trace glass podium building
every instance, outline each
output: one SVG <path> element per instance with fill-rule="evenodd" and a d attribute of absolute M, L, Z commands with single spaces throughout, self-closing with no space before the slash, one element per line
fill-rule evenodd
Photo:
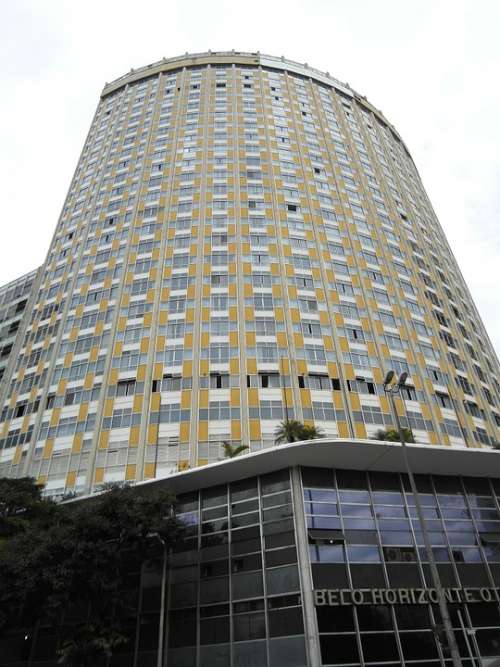
<path fill-rule="evenodd" d="M 179 517 L 187 524 L 186 537 L 169 553 L 169 567 L 163 576 L 161 562 L 128 577 L 127 616 L 124 625 L 129 641 L 117 649 L 108 667 L 300 667 L 344 666 L 397 667 L 451 667 L 415 504 L 405 473 L 400 444 L 338 439 L 286 445 L 174 474 L 169 479 L 143 482 L 142 491 L 166 486 L 177 492 Z M 497 665 L 500 658 L 500 451 L 409 444 L 408 453 L 415 478 L 463 667 Z M 59 631 L 42 623 L 28 642 L 24 632 L 0 639 L 0 664 L 10 667 L 53 667 Z M 159 624 L 164 618 L 164 648 L 159 648 Z"/>
<path fill-rule="evenodd" d="M 43 267 L 24 330 L 17 338 L 0 388 L 0 475 L 32 475 L 45 485 L 46 493 L 88 492 L 106 480 L 139 482 L 219 460 L 222 441 L 247 445 L 252 453 L 273 446 L 275 426 L 288 416 L 318 426 L 328 438 L 370 439 L 378 429 L 393 428 L 395 421 L 381 384 L 387 369 L 410 374 L 397 408 L 418 443 L 483 449 L 499 441 L 499 363 L 402 138 L 380 112 L 347 84 L 306 65 L 257 53 L 210 52 L 163 60 L 128 73 L 104 87 Z"/>

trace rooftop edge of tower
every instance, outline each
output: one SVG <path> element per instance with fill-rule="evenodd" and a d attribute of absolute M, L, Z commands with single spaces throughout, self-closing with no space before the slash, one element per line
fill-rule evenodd
<path fill-rule="evenodd" d="M 180 56 L 165 58 L 137 69 L 132 69 L 127 73 L 110 82 L 105 83 L 101 96 L 102 99 L 128 85 L 159 74 L 195 66 L 224 64 L 247 65 L 289 72 L 301 75 L 333 88 L 342 94 L 356 100 L 359 104 L 375 114 L 384 124 L 388 126 L 399 142 L 401 142 L 411 159 L 411 154 L 396 129 L 385 117 L 382 112 L 371 104 L 366 97 L 353 90 L 348 83 L 344 83 L 329 74 L 313 67 L 306 63 L 301 63 L 288 59 L 283 56 L 278 57 L 257 52 L 244 52 L 232 50 L 233 51 L 210 51 L 199 53 L 186 53 Z"/>

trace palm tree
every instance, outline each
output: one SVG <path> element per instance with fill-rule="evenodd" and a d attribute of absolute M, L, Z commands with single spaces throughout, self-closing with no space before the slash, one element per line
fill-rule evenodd
<path fill-rule="evenodd" d="M 322 430 L 314 425 L 306 425 L 297 420 L 285 420 L 279 425 L 275 431 L 275 444 L 279 444 L 295 442 L 320 438 L 324 437 L 324 434 Z"/>
<path fill-rule="evenodd" d="M 308 425 L 306 424 L 302 426 L 302 439 L 307 440 L 322 438 L 325 436 L 323 430 L 315 425 Z"/>
<path fill-rule="evenodd" d="M 400 442 L 400 435 L 398 430 L 394 429 L 379 429 L 375 434 L 374 438 L 383 441 Z M 406 443 L 414 443 L 415 441 L 413 434 L 411 430 L 407 428 L 403 428 L 402 431 L 403 431 L 404 439 Z"/>
<path fill-rule="evenodd" d="M 286 419 L 279 424 L 274 433 L 275 437 L 275 444 L 279 444 L 296 442 L 304 439 L 303 432 L 304 425 L 300 421 L 292 419 Z"/>
<path fill-rule="evenodd" d="M 243 444 L 238 446 L 234 445 L 227 441 L 223 441 L 222 445 L 224 452 L 224 456 L 227 458 L 233 458 L 237 456 L 249 448 L 248 446 Z"/>

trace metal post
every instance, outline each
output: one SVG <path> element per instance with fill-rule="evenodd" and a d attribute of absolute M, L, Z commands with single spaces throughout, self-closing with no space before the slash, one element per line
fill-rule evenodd
<path fill-rule="evenodd" d="M 432 581 L 437 593 L 440 611 L 444 628 L 446 635 L 450 652 L 450 656 L 454 667 L 461 667 L 462 664 L 457 644 L 455 638 L 444 592 L 431 545 L 426 523 L 414 477 L 410 467 L 404 434 L 394 400 L 394 393 L 400 391 L 401 387 L 399 383 L 391 386 L 383 386 L 390 399 L 394 414 L 402 448 L 404 464 L 409 480 L 412 493 L 414 497 L 415 505 L 427 556 L 429 563 Z"/>
<path fill-rule="evenodd" d="M 161 584 L 160 607 L 159 632 L 158 641 L 158 648 L 157 667 L 163 667 L 164 649 L 165 623 L 165 599 L 166 585 L 167 563 L 167 546 L 165 541 L 159 534 L 157 536 L 163 547 L 163 556 L 162 571 Z"/>
<path fill-rule="evenodd" d="M 161 419 L 162 397 L 162 385 L 160 380 L 159 403 L 158 422 L 157 426 L 156 441 L 155 451 L 154 468 L 154 478 L 158 477 L 157 471 L 158 463 L 159 435 Z"/>
<path fill-rule="evenodd" d="M 284 358 L 280 357 L 279 359 L 279 363 L 280 375 L 283 379 L 282 380 L 283 395 L 284 399 L 285 409 L 286 422 L 290 421 L 289 420 L 289 414 L 287 396 L 287 391 L 284 372 L 283 368 L 284 368 L 282 363 Z"/>
<path fill-rule="evenodd" d="M 477 659 L 479 664 L 479 667 L 482 667 L 483 663 L 482 657 L 477 639 L 475 629 L 471 628 L 467 630 L 467 634 L 471 637 L 473 646 L 475 647 L 475 651 L 477 655 Z"/>
<path fill-rule="evenodd" d="M 473 665 L 476 665 L 476 657 L 473 652 L 471 646 L 469 639 L 469 635 L 475 631 L 465 627 L 464 623 L 461 610 L 457 610 L 457 614 L 462 630 L 465 642 L 467 646 L 467 649 Z M 479 667 L 481 667 L 481 662 L 479 659 Z"/>
<path fill-rule="evenodd" d="M 311 570 L 309 564 L 308 535 L 304 510 L 304 500 L 300 470 L 298 467 L 293 467 L 291 472 L 295 529 L 297 537 L 297 550 L 299 575 L 301 583 L 306 643 L 309 665 L 321 665 L 321 655 L 313 595 L 313 584 Z"/>

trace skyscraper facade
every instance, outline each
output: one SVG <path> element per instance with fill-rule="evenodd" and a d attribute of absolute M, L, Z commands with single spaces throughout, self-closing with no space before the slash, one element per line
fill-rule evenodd
<path fill-rule="evenodd" d="M 0 288 L 0 382 L 4 375 L 16 349 L 16 341 L 21 338 L 27 323 L 22 321 L 30 307 L 30 297 L 35 295 L 39 270 L 35 270 L 12 281 Z"/>
<path fill-rule="evenodd" d="M 41 281 L 18 356 L 2 383 L 0 430 L 0 475 L 34 475 L 52 493 L 88 491 L 105 481 L 150 479 L 220 459 L 222 441 L 247 445 L 251 452 L 273 446 L 276 426 L 286 418 L 317 425 L 328 438 L 367 439 L 396 424 L 381 383 L 387 370 L 410 374 L 402 397 L 395 402 L 403 423 L 411 428 L 418 443 L 480 448 L 497 443 L 500 420 L 500 368 L 493 349 L 404 142 L 382 113 L 347 85 L 309 66 L 257 53 L 212 52 L 163 60 L 131 72 L 104 87 L 42 270 Z"/>

